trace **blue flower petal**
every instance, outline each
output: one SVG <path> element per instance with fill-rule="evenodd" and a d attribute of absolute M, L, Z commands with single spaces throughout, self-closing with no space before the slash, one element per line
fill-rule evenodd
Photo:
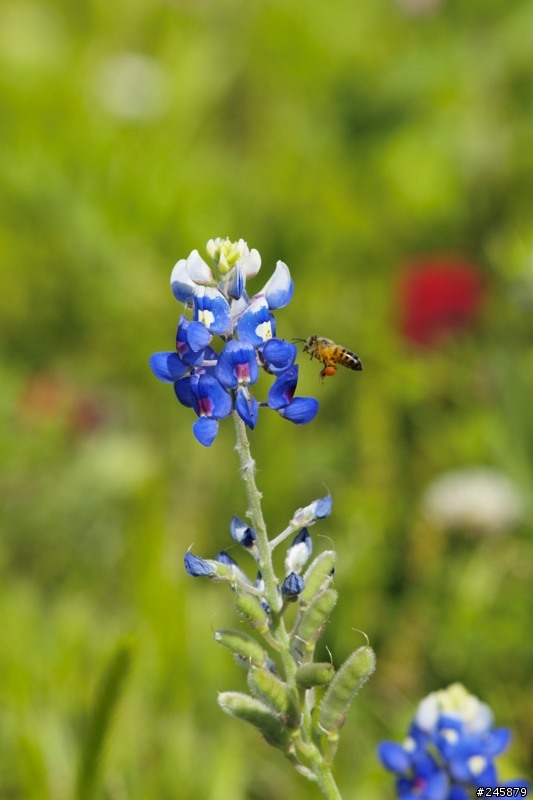
<path fill-rule="evenodd" d="M 185 568 L 188 574 L 193 577 L 199 577 L 212 576 L 216 574 L 216 568 L 212 563 L 197 556 L 190 552 L 186 552 L 184 559 Z"/>
<path fill-rule="evenodd" d="M 230 340 L 223 349 L 219 357 L 215 371 L 215 375 L 222 385 L 228 388 L 234 388 L 240 385 L 246 385 L 256 383 L 259 373 L 255 349 L 252 345 L 234 340 Z"/>
<path fill-rule="evenodd" d="M 315 398 L 307 397 L 295 397 L 290 404 L 277 410 L 281 416 L 295 424 L 306 424 L 313 420 L 317 413 L 319 408 L 319 402 Z"/>
<path fill-rule="evenodd" d="M 190 370 L 190 366 L 182 361 L 177 353 L 173 352 L 159 352 L 152 355 L 149 360 L 149 363 L 153 373 L 158 379 L 165 382 L 172 383 L 180 379 Z"/>
<path fill-rule="evenodd" d="M 248 343 L 255 347 L 262 345 L 273 337 L 274 333 L 274 321 L 269 309 L 267 302 L 264 298 L 260 297 L 251 302 L 242 314 L 237 326 L 239 341 Z"/>
<path fill-rule="evenodd" d="M 286 370 L 293 365 L 297 355 L 297 349 L 295 345 L 280 339 L 274 338 L 265 343 L 261 350 L 261 353 L 264 360 L 266 369 L 273 374 L 278 374 Z"/>
<path fill-rule="evenodd" d="M 198 288 L 189 276 L 187 269 L 187 261 L 184 259 L 180 259 L 173 268 L 170 280 L 173 293 L 176 298 L 179 302 L 186 303 L 191 302 Z"/>
<path fill-rule="evenodd" d="M 189 321 L 186 317 L 182 315 L 179 321 L 176 337 L 176 348 L 179 355 L 185 363 L 191 366 L 198 366 L 202 364 L 204 357 L 204 350 L 208 344 L 211 338 L 211 334 L 201 323 Z"/>
<path fill-rule="evenodd" d="M 235 403 L 235 407 L 237 412 L 246 425 L 252 429 L 254 429 L 257 423 L 258 415 L 258 402 L 250 393 L 246 388 L 239 387 L 236 394 Z"/>
<path fill-rule="evenodd" d="M 294 288 L 288 267 L 284 262 L 278 260 L 275 271 L 264 287 L 260 294 L 265 297 L 270 309 L 275 309 L 280 308 L 288 304 L 292 298 Z"/>
<path fill-rule="evenodd" d="M 194 297 L 194 313 L 195 321 L 202 323 L 211 333 L 218 334 L 225 334 L 229 330 L 231 322 L 231 314 L 228 302 L 218 289 L 210 287 L 199 287 Z"/>
<path fill-rule="evenodd" d="M 244 273 L 240 267 L 236 266 L 232 273 L 230 282 L 227 290 L 228 296 L 235 300 L 240 299 L 244 291 L 246 279 Z"/>
<path fill-rule="evenodd" d="M 206 417 L 200 417 L 193 425 L 193 432 L 197 440 L 203 445 L 207 447 L 212 444 L 218 432 L 218 421 L 212 418 Z"/>
<path fill-rule="evenodd" d="M 469 800 L 469 795 L 463 787 L 455 785 L 452 785 L 450 789 L 449 794 L 447 800 Z"/>
<path fill-rule="evenodd" d="M 176 381 L 174 384 L 174 390 L 177 398 L 182 405 L 192 408 L 194 404 L 194 398 L 191 385 L 191 377 Z"/>
<path fill-rule="evenodd" d="M 204 349 L 209 343 L 212 337 L 210 333 L 202 323 L 194 321 L 191 321 L 188 326 L 186 332 L 186 340 L 192 351 L 199 351 Z"/>
<path fill-rule="evenodd" d="M 387 769 L 400 774 L 405 774 L 409 772 L 411 764 L 410 756 L 402 746 L 394 742 L 390 742 L 386 741 L 379 744 L 377 749 L 378 755 L 382 763 Z"/>
<path fill-rule="evenodd" d="M 428 800 L 448 800 L 449 779 L 445 772 L 439 769 L 437 772 L 428 777 L 424 797 Z"/>
<path fill-rule="evenodd" d="M 267 399 L 267 403 L 269 407 L 275 410 L 279 410 L 290 403 L 296 389 L 298 377 L 298 366 L 294 365 L 278 376 L 272 385 L 268 393 Z"/>
<path fill-rule="evenodd" d="M 486 741 L 483 751 L 485 755 L 494 756 L 500 754 L 506 749 L 510 742 L 511 738 L 511 732 L 509 728 L 501 727 L 491 731 L 489 736 Z"/>
<path fill-rule="evenodd" d="M 193 406 L 197 414 L 201 417 L 211 417 L 218 420 L 228 416 L 232 410 L 232 402 L 229 394 L 216 378 L 205 373 L 198 376 L 194 374 L 191 378 L 191 389 L 193 400 Z"/>
<path fill-rule="evenodd" d="M 317 519 L 322 519 L 326 518 L 331 514 L 332 508 L 332 497 L 328 493 L 328 495 L 315 501 L 310 504 L 312 509 L 314 518 Z"/>

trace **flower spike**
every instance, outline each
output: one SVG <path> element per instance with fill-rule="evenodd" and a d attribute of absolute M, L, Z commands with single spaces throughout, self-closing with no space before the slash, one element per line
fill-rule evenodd
<path fill-rule="evenodd" d="M 314 398 L 294 397 L 298 376 L 298 368 L 295 362 L 297 351 L 294 345 L 276 338 L 276 321 L 272 311 L 289 304 L 293 293 L 293 283 L 287 265 L 279 260 L 273 274 L 262 290 L 250 298 L 246 291 L 246 282 L 257 274 L 261 265 L 260 254 L 241 239 L 236 242 L 219 238 L 207 242 L 208 262 L 194 249 L 186 259 L 180 259 L 172 269 L 171 284 L 174 297 L 192 311 L 192 319 L 180 315 L 175 352 L 159 352 L 150 357 L 150 366 L 156 377 L 164 382 L 173 383 L 176 397 L 183 405 L 193 408 L 200 418 L 193 426 L 193 434 L 202 445 L 209 447 L 217 437 L 219 421 L 234 412 L 253 430 L 258 422 L 260 405 L 267 406 L 295 424 L 306 424 L 314 418 L 318 410 L 318 401 Z M 258 402 L 252 389 L 258 380 L 260 368 L 277 377 L 265 402 Z"/>

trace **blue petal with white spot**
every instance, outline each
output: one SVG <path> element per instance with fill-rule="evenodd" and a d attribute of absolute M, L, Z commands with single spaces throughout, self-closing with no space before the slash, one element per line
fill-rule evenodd
<path fill-rule="evenodd" d="M 230 327 L 231 319 L 230 307 L 228 302 L 218 289 L 210 287 L 198 287 L 198 291 L 194 294 L 194 317 L 195 321 L 202 323 L 212 334 L 225 334 Z"/>
<path fill-rule="evenodd" d="M 250 344 L 255 347 L 261 346 L 273 337 L 275 333 L 274 319 L 264 298 L 260 297 L 251 302 L 244 311 L 237 325 L 239 340 Z"/>

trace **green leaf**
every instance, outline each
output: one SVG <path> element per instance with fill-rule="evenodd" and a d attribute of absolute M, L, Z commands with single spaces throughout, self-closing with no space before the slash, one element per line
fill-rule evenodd
<path fill-rule="evenodd" d="M 125 687 L 126 681 L 130 673 L 135 651 L 135 641 L 129 637 L 125 637 L 118 645 L 103 674 L 98 688 L 93 707 L 87 721 L 87 726 L 81 750 L 76 782 L 75 800 L 87 800 L 94 797 L 100 770 L 105 745 L 108 738 L 113 717 Z"/>

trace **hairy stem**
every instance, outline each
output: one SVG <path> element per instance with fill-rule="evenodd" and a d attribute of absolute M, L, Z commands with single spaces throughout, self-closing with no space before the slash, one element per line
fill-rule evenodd
<path fill-rule="evenodd" d="M 283 605 L 280 595 L 278 582 L 272 563 L 272 544 L 269 540 L 261 504 L 262 496 L 256 484 L 255 469 L 255 462 L 251 455 L 245 424 L 234 411 L 233 415 L 237 440 L 236 449 L 238 455 L 248 503 L 248 515 L 257 536 L 256 543 L 259 556 L 259 564 L 265 588 L 265 598 L 271 610 L 271 631 L 282 661 L 287 685 L 295 697 L 299 696 L 295 675 L 297 666 L 290 652 L 290 638 L 282 615 Z M 342 800 L 330 768 L 321 750 L 313 740 L 313 725 L 311 715 L 304 707 L 300 732 L 302 747 L 306 752 L 309 768 L 303 768 L 299 771 L 312 775 L 326 800 Z M 290 527 L 281 537 L 284 538 L 293 532 Z"/>

